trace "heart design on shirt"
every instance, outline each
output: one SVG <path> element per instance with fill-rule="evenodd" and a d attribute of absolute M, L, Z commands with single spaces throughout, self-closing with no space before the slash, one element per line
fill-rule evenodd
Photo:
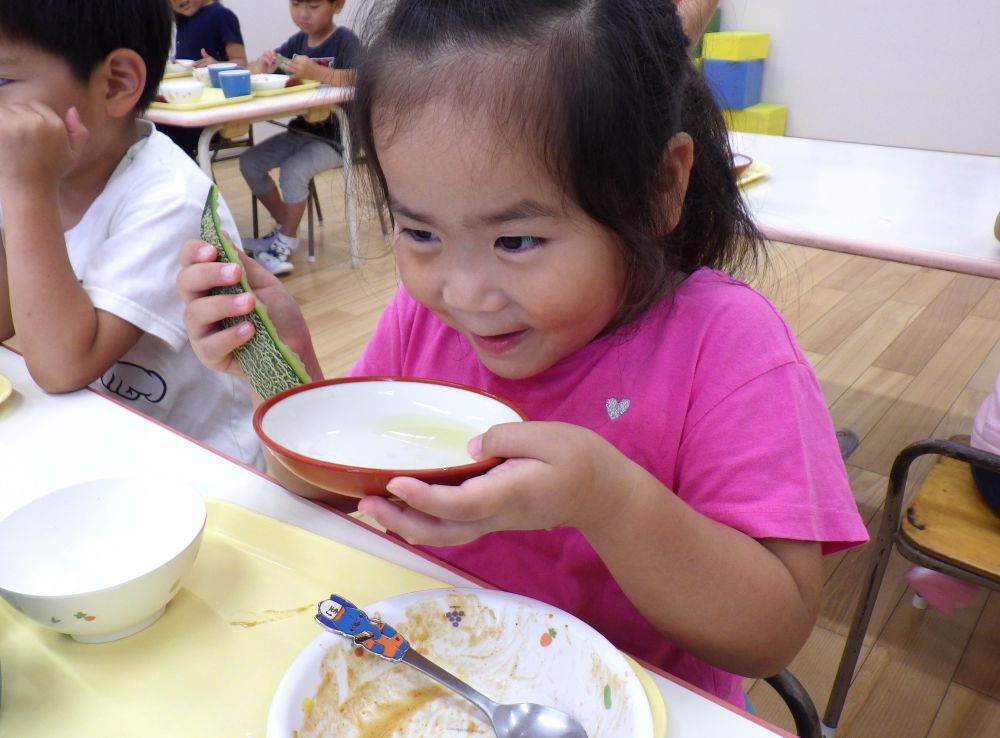
<path fill-rule="evenodd" d="M 608 398 L 605 405 L 608 416 L 612 420 L 616 420 L 627 411 L 630 405 L 630 399 L 619 400 L 615 398 Z"/>

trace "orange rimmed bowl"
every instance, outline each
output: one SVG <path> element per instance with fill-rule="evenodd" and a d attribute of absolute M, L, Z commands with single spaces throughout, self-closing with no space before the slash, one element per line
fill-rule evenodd
<path fill-rule="evenodd" d="M 744 154 L 734 153 L 732 160 L 732 169 L 734 176 L 738 178 L 742 174 L 754 163 L 752 158 Z"/>
<path fill-rule="evenodd" d="M 489 393 L 470 387 L 448 382 L 400 377 L 356 377 L 321 381 L 295 387 L 271 397 L 256 409 L 252 424 L 261 441 L 290 472 L 321 489 L 356 498 L 371 494 L 389 496 L 385 486 L 395 477 L 406 476 L 437 484 L 456 485 L 501 463 L 498 458 L 475 461 L 466 452 L 467 441 L 498 423 L 526 421 L 526 415 L 516 406 Z"/>

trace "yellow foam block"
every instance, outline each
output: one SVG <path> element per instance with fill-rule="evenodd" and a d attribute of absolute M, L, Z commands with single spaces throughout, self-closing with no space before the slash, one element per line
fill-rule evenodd
<path fill-rule="evenodd" d="M 767 58 L 770 34 L 754 32 L 717 32 L 715 33 L 706 33 L 703 38 L 702 52 L 704 57 L 732 61 L 738 61 Z"/>
<path fill-rule="evenodd" d="M 723 113 L 728 130 L 775 135 L 784 135 L 787 115 L 787 106 L 782 104 L 760 103 L 740 110 L 724 109 Z"/>

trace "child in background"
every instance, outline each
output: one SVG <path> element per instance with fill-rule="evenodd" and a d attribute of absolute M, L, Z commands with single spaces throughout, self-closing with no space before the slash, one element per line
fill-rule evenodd
<path fill-rule="evenodd" d="M 175 14 L 176 31 L 174 58 L 194 60 L 198 67 L 221 61 L 229 61 L 243 66 L 247 66 L 247 56 L 238 18 L 232 11 L 214 0 L 170 0 Z M 169 137 L 193 159 L 197 160 L 197 148 L 202 128 L 167 125 L 161 125 L 157 128 Z"/>
<path fill-rule="evenodd" d="M 1000 373 L 995 377 L 993 390 L 980 405 L 975 416 L 970 441 L 971 446 L 1000 456 Z M 1000 474 L 972 464 L 972 474 L 978 490 L 989 507 L 1000 516 Z"/>
<path fill-rule="evenodd" d="M 271 272 L 280 275 L 294 270 L 290 257 L 297 244 L 297 230 L 307 206 L 310 182 L 316 174 L 342 165 L 339 124 L 332 114 L 327 120 L 316 124 L 307 123 L 302 117 L 294 118 L 287 131 L 267 139 L 244 153 L 240 158 L 240 169 L 254 196 L 260 199 L 275 221 L 274 230 L 259 239 L 243 239 L 246 250 Z M 345 0 L 290 0 L 289 6 L 292 19 L 300 30 L 277 49 L 267 51 L 250 66 L 252 72 L 275 72 L 278 68 L 290 75 L 331 85 L 348 86 L 354 84 L 354 71 L 360 52 L 360 41 L 352 30 L 334 25 L 334 16 L 343 10 Z M 269 173 L 273 168 L 280 168 L 280 192 Z M 310 58 L 333 59 L 326 66 L 313 62 Z"/>
<path fill-rule="evenodd" d="M 235 13 L 216 0 L 171 0 L 176 22 L 175 59 L 193 59 L 198 67 L 217 62 L 229 61 L 245 67 L 248 62 L 239 21 Z"/>
<path fill-rule="evenodd" d="M 32 377 L 46 391 L 60 393 L 91 387 L 244 462 L 263 468 L 263 459 L 250 424 L 251 404 L 239 380 L 206 370 L 193 353 L 181 318 L 184 307 L 175 290 L 177 240 L 197 237 L 210 181 L 191 160 L 139 115 L 154 97 L 168 54 L 172 18 L 166 0 L 4 0 L 0 5 L 0 205 L 4 235 L 0 250 L 0 341 L 15 335 Z M 225 229 L 237 231 L 225 205 L 220 207 Z"/>
<path fill-rule="evenodd" d="M 743 708 L 741 677 L 774 675 L 791 661 L 815 625 L 822 587 L 821 555 L 866 541 L 821 391 L 787 324 L 767 299 L 725 272 L 751 269 L 763 244 L 732 177 L 726 129 L 710 94 L 689 60 L 675 5 L 654 0 L 395 1 L 378 21 L 358 72 L 356 134 L 395 217 L 395 254 L 402 283 L 352 374 L 425 377 L 471 385 L 514 401 L 533 421 L 498 425 L 469 442 L 470 455 L 508 460 L 455 489 L 397 477 L 387 487 L 399 502 L 372 495 L 357 508 L 403 538 L 502 589 L 550 602 L 590 623 L 619 647 Z M 183 247 L 178 281 L 195 350 L 211 368 L 238 373 L 231 351 L 252 335 L 252 325 L 222 329 L 218 320 L 247 313 L 250 305 L 230 296 L 207 296 L 209 288 L 237 282 L 239 269 L 215 263 L 213 248 L 194 241 Z M 318 362 L 293 301 L 272 276 L 247 263 L 248 277 L 279 322 L 278 330 L 314 367 Z M 321 494 L 284 475 L 284 483 L 305 496 Z"/>

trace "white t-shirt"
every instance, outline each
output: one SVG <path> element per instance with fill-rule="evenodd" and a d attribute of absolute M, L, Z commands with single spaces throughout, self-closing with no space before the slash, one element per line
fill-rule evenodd
<path fill-rule="evenodd" d="M 105 187 L 77 225 L 64 234 L 72 268 L 95 306 L 136 326 L 144 332 L 138 342 L 91 387 L 199 441 L 258 469 L 264 469 L 263 455 L 251 424 L 252 408 L 247 388 L 239 379 L 207 369 L 193 354 L 182 320 L 183 303 L 176 291 L 175 281 L 179 268 L 177 254 L 183 242 L 200 236 L 200 220 L 211 181 L 187 155 L 148 121 L 138 120 L 140 140 L 126 153 Z M 239 244 L 237 228 L 227 205 L 219 198 L 219 213 L 223 229 Z"/>

